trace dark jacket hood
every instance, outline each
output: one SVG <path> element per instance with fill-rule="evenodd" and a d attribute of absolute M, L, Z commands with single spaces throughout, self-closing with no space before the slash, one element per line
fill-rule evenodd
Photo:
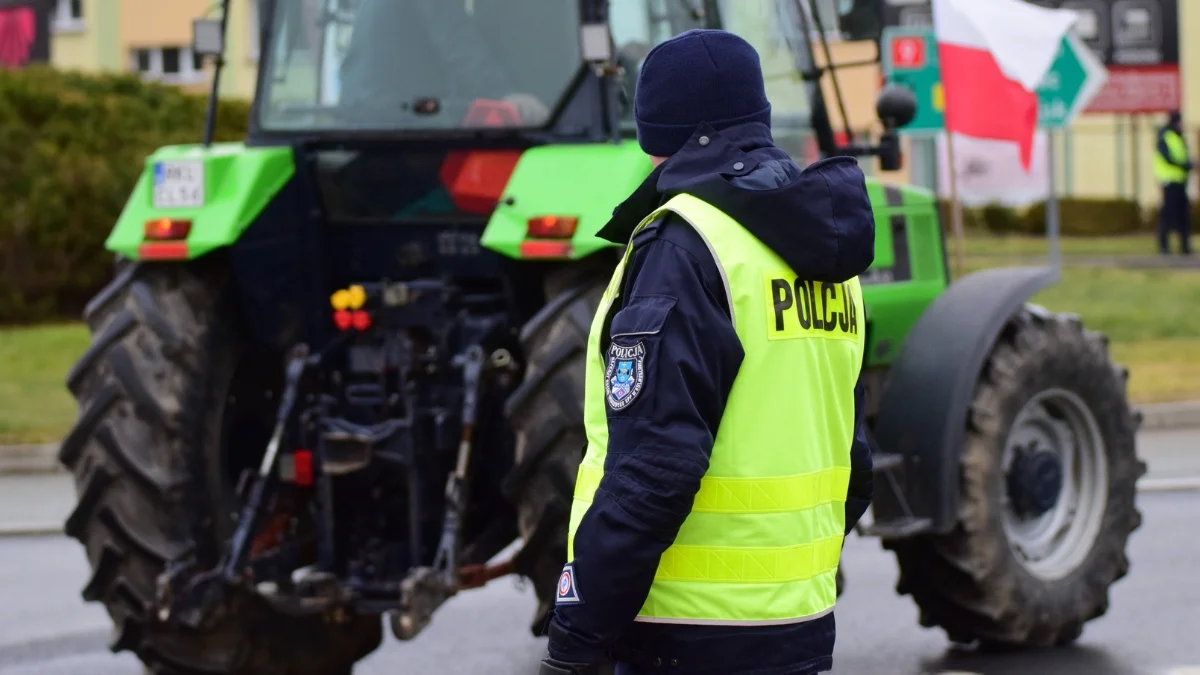
<path fill-rule="evenodd" d="M 768 126 L 754 122 L 717 132 L 707 125 L 701 125 L 680 151 L 654 170 L 626 201 L 617 207 L 610 221 L 597 235 L 616 244 L 627 244 L 635 226 L 670 197 L 684 193 L 700 198 L 728 214 L 784 260 L 801 278 L 838 283 L 864 273 L 874 260 L 874 218 L 862 170 L 852 157 L 837 157 L 821 160 L 803 169 L 774 144 Z"/>

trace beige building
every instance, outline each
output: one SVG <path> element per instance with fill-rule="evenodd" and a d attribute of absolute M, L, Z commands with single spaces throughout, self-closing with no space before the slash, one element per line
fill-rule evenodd
<path fill-rule="evenodd" d="M 56 0 L 51 55 L 52 64 L 57 68 L 96 71 L 136 71 L 149 78 L 198 90 L 206 89 L 211 82 L 212 65 L 190 53 L 192 19 L 206 16 L 219 17 L 219 4 L 211 0 Z M 221 85 L 225 96 L 250 98 L 254 92 L 258 50 L 256 0 L 233 0 L 228 29 L 226 62 Z"/>

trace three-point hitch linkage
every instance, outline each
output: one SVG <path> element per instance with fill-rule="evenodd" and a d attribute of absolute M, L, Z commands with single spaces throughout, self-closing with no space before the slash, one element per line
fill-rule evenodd
<path fill-rule="evenodd" d="M 238 589 L 257 593 L 285 612 L 303 614 L 321 613 L 336 617 L 351 613 L 391 612 L 392 630 L 398 639 L 407 640 L 421 633 L 438 607 L 459 591 L 480 586 L 493 579 L 519 571 L 525 546 L 513 559 L 491 565 L 473 560 L 463 565 L 463 528 L 473 456 L 477 448 L 480 400 L 493 376 L 511 376 L 517 368 L 509 349 L 484 347 L 504 328 L 502 315 L 484 315 L 465 319 L 462 343 L 468 345 L 448 361 L 461 375 L 461 408 L 454 466 L 447 479 L 440 539 L 430 564 L 421 564 L 417 453 L 422 449 L 415 430 L 418 414 L 428 410 L 419 399 L 414 378 L 430 369 L 430 351 L 416 348 L 402 327 L 412 327 L 413 306 L 421 295 L 446 296 L 438 281 L 360 286 L 376 306 L 371 324 L 343 332 L 317 354 L 301 343 L 290 354 L 273 430 L 257 471 L 244 476 L 238 494 L 243 499 L 235 531 L 213 567 L 202 566 L 193 553 L 173 562 L 159 579 L 155 607 L 157 619 L 195 629 L 210 625 L 233 608 Z M 364 470 L 372 465 L 403 473 L 408 490 L 409 562 L 391 579 L 367 580 L 337 573 L 332 478 Z M 313 447 L 307 481 L 314 489 L 312 521 L 315 539 L 281 543 L 266 555 L 256 555 L 256 544 L 281 486 L 280 475 L 294 456 L 280 454 L 290 439 L 292 447 Z M 360 383 L 345 386 L 341 398 L 325 393 L 306 395 L 311 406 L 296 414 L 296 403 L 303 393 L 320 389 L 318 376 L 328 357 L 373 328 L 385 345 L 371 353 L 382 359 L 374 368 L 395 373 L 396 391 L 389 394 L 386 387 Z M 341 415 L 347 402 L 360 408 L 388 404 L 403 412 L 366 425 Z M 304 564 L 315 548 L 315 565 Z M 438 432 L 447 415 L 438 413 Z"/>

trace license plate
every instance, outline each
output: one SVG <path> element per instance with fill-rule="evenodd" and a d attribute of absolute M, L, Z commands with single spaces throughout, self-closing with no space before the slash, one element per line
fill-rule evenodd
<path fill-rule="evenodd" d="M 203 207 L 205 198 L 204 181 L 204 163 L 199 161 L 175 161 L 155 163 L 154 169 L 153 204 L 155 208 L 194 208 Z"/>

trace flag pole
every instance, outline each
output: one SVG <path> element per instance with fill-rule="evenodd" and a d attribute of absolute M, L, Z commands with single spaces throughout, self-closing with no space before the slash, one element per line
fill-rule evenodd
<path fill-rule="evenodd" d="M 955 263 L 953 278 L 957 280 L 963 278 L 965 263 L 965 240 L 962 205 L 959 199 L 957 185 L 957 174 L 954 149 L 953 133 L 947 130 L 946 137 L 948 160 L 948 170 L 950 186 L 951 210 L 951 222 L 955 245 L 954 259 Z"/>

